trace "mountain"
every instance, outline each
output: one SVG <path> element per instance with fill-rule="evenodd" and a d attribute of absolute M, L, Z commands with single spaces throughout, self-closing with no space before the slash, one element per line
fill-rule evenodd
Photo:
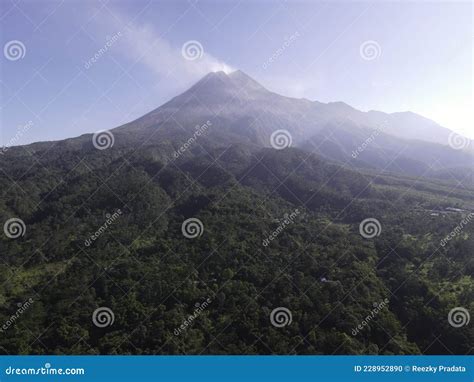
<path fill-rule="evenodd" d="M 211 72 L 185 92 L 175 97 L 168 102 L 138 119 L 113 130 L 116 145 L 153 145 L 166 142 L 184 142 L 192 135 L 197 125 L 202 125 L 209 121 L 212 125 L 206 138 L 218 144 L 242 143 L 259 147 L 271 147 L 271 134 L 277 130 L 285 130 L 290 133 L 293 147 L 299 147 L 355 168 L 369 168 L 415 176 L 446 178 L 450 174 L 459 181 L 473 179 L 474 153 L 467 150 L 455 150 L 448 145 L 451 132 L 428 119 L 410 112 L 388 114 L 376 111 L 362 112 L 342 102 L 325 103 L 287 97 L 269 91 L 241 70 L 228 74 L 221 72 Z M 77 147 L 92 146 L 90 135 L 59 142 L 56 146 Z M 465 138 L 466 146 L 474 147 L 473 143 Z M 33 151 L 46 145 L 31 145 Z"/>
<path fill-rule="evenodd" d="M 0 238 L 0 323 L 0 354 L 468 354 L 472 354 L 473 325 L 455 326 L 450 319 L 454 311 L 473 311 L 474 182 L 469 182 L 469 169 L 455 165 L 468 163 L 468 155 L 439 144 L 403 139 L 361 124 L 346 116 L 361 113 L 342 103 L 325 104 L 281 96 L 270 92 L 242 72 L 209 74 L 188 90 L 143 117 L 104 134 L 105 141 L 92 134 L 57 142 L 9 148 L 0 155 L 0 222 L 5 229 Z M 290 131 L 293 147 L 272 147 L 271 136 L 278 128 Z M 282 307 L 288 319 L 286 326 L 275 324 L 274 316 Z M 355 157 L 351 153 L 369 138 L 373 137 Z M 97 321 L 98 312 L 106 312 L 106 322 Z"/>
<path fill-rule="evenodd" d="M 246 118 L 255 124 L 254 130 L 261 128 L 263 133 L 273 131 L 265 128 L 265 118 L 269 118 L 269 122 L 276 122 L 278 127 L 288 127 L 295 131 L 296 143 L 315 133 L 328 123 L 338 124 L 348 122 L 363 128 L 382 129 L 386 133 L 404 139 L 417 140 L 448 145 L 448 138 L 451 131 L 438 125 L 430 120 L 411 112 L 395 113 L 389 114 L 376 111 L 362 112 L 342 102 L 334 102 L 326 104 L 320 102 L 286 97 L 269 91 L 253 79 L 241 71 L 236 71 L 230 74 L 222 72 L 211 72 L 199 81 L 187 91 L 155 110 L 125 126 L 129 128 L 146 127 L 166 122 L 170 116 L 179 111 L 184 111 L 187 115 L 179 114 L 177 120 L 184 123 L 188 121 L 190 115 L 204 118 L 214 115 L 224 118 L 231 117 L 234 124 L 236 119 Z"/>
<path fill-rule="evenodd" d="M 300 147 L 351 166 L 374 168 L 418 176 L 442 176 L 448 170 L 455 175 L 459 172 L 469 173 L 474 167 L 474 154 L 448 147 L 450 131 L 425 118 L 410 112 L 390 114 L 372 111 L 365 113 L 341 102 L 327 104 L 282 96 L 269 91 L 240 70 L 229 74 L 222 72 L 210 73 L 199 81 L 187 91 L 146 115 L 113 131 L 139 136 L 140 143 L 147 135 L 162 140 L 186 131 L 190 133 L 196 124 L 202 124 L 208 121 L 212 122 L 213 139 L 220 142 L 240 142 L 266 147 L 270 147 L 270 138 L 273 132 L 280 129 L 290 131 L 293 147 Z"/>
<path fill-rule="evenodd" d="M 236 118 L 251 118 L 251 122 L 256 123 L 255 130 L 261 127 L 265 131 L 264 122 L 259 123 L 258 119 L 270 118 L 270 122 L 279 121 L 278 127 L 288 127 L 294 130 L 297 142 L 303 140 L 329 122 L 334 124 L 346 122 L 363 127 L 375 129 L 383 129 L 386 134 L 390 134 L 403 139 L 418 140 L 446 145 L 451 131 L 426 118 L 410 112 L 405 112 L 388 114 L 376 111 L 362 112 L 342 102 L 334 102 L 326 104 L 316 101 L 312 102 L 305 99 L 296 99 L 282 96 L 269 91 L 249 76 L 239 70 L 229 74 L 222 72 L 211 72 L 188 90 L 174 99 L 131 124 L 128 128 L 144 127 L 165 122 L 174 112 L 182 110 L 191 115 L 204 118 L 210 116 L 209 112 L 224 117 L 231 117 L 234 122 Z M 182 118 L 183 122 L 187 121 L 186 116 L 178 115 Z"/>

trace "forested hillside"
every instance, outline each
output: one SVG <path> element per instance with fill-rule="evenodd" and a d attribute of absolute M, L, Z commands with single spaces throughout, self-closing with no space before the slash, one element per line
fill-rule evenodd
<path fill-rule="evenodd" d="M 182 142 L 170 140 L 131 149 L 119 144 L 104 151 L 86 146 L 40 149 L 29 155 L 20 147 L 0 156 L 0 222 L 15 217 L 25 222 L 24 234 L 16 239 L 1 235 L 0 322 L 10 322 L 0 337 L 0 353 L 21 354 L 427 354 L 471 354 L 474 341 L 473 325 L 451 326 L 447 315 L 455 306 L 474 311 L 474 285 L 473 281 L 474 223 L 464 225 L 461 233 L 443 243 L 443 239 L 474 210 L 473 190 L 459 184 L 371 171 L 357 172 L 298 149 L 257 148 L 246 144 L 213 145 L 203 139 L 181 155 L 171 155 Z M 98 307 L 108 307 L 114 316 L 106 325 L 99 325 L 91 318 Z M 291 312 L 291 322 L 274 326 L 272 311 L 282 306 Z M 377 235 L 361 235 L 361 222 L 369 218 L 378 220 Z M 198 219 L 197 231 L 185 232 L 183 224 L 188 219 Z M 11 317 L 28 300 L 32 300 L 13 321 Z"/>

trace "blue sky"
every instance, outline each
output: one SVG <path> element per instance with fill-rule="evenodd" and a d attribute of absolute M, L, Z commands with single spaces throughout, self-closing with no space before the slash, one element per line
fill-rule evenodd
<path fill-rule="evenodd" d="M 184 90 L 209 71 L 241 69 L 271 90 L 287 95 L 325 102 L 342 101 L 362 110 L 402 111 L 411 110 L 433 119 L 444 126 L 474 139 L 472 70 L 473 66 L 472 3 L 369 2 L 205 1 L 36 1 L 2 0 L 0 8 L 2 56 L 1 61 L 1 126 L 0 145 L 22 144 L 42 140 L 55 140 L 119 126 L 152 110 Z M 203 49 L 203 56 L 195 60 L 187 60 L 182 53 L 183 44 L 191 40 L 198 41 Z M 19 41 L 19 57 L 14 45 L 11 41 Z"/>

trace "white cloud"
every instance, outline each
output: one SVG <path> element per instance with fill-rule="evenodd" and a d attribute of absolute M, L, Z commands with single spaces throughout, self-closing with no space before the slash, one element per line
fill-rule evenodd
<path fill-rule="evenodd" d="M 203 56 L 195 60 L 189 60 L 184 57 L 182 53 L 182 46 L 176 47 L 172 46 L 166 39 L 162 38 L 153 26 L 148 24 L 138 25 L 133 22 L 127 21 L 125 17 L 114 11 L 115 21 L 119 20 L 122 25 L 121 34 L 122 32 L 121 43 L 116 48 L 117 52 L 125 56 L 137 65 L 142 65 L 146 67 L 159 78 L 171 76 L 183 83 L 190 83 L 200 78 L 211 71 L 222 71 L 229 72 L 235 70 L 230 66 L 216 58 L 206 51 L 206 46 L 201 40 L 200 43 L 203 48 Z M 102 24 L 103 19 L 97 21 Z M 187 42 L 183 40 L 183 45 Z"/>

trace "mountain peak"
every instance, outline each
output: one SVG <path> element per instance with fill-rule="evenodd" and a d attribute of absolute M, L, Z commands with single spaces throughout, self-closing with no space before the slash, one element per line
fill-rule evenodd
<path fill-rule="evenodd" d="M 208 80 L 214 78 L 218 78 L 223 79 L 227 78 L 228 74 L 226 72 L 222 71 L 211 71 L 203 77 L 202 76 L 201 80 L 197 82 L 199 82 L 204 80 Z"/>
<path fill-rule="evenodd" d="M 235 97 L 236 96 L 248 98 L 254 98 L 263 92 L 269 92 L 255 80 L 241 70 L 237 70 L 228 74 L 223 71 L 210 72 L 202 78 L 186 92 L 194 95 L 200 98 L 212 95 L 219 98 L 229 96 Z"/>
<path fill-rule="evenodd" d="M 168 120 L 173 115 L 177 118 L 176 111 L 181 110 L 196 114 L 204 114 L 207 112 L 212 111 L 214 115 L 222 114 L 224 106 L 227 110 L 233 110 L 240 111 L 243 105 L 250 105 L 253 101 L 265 99 L 267 95 L 272 93 L 266 89 L 256 81 L 241 70 L 237 70 L 228 74 L 223 71 L 212 71 L 208 73 L 186 91 L 175 97 L 166 103 L 135 121 L 138 126 L 148 126 L 157 124 Z"/>

